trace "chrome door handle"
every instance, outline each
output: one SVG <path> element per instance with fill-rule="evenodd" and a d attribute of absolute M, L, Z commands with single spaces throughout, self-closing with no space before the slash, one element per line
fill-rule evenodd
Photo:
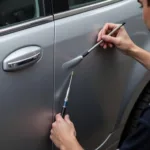
<path fill-rule="evenodd" d="M 12 68 L 14 68 L 22 65 L 26 65 L 26 64 L 31 62 L 37 59 L 40 55 L 40 53 L 37 54 L 28 58 L 17 61 L 8 63 L 8 66 Z"/>
<path fill-rule="evenodd" d="M 3 63 L 3 67 L 4 71 L 13 71 L 24 68 L 25 67 L 37 62 L 41 57 L 42 53 L 42 51 L 40 47 L 36 46 L 31 46 L 23 48 L 22 48 L 12 53 L 4 59 Z"/>

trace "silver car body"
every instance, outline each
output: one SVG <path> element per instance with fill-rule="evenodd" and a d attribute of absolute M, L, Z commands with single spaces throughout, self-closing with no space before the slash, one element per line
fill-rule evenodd
<path fill-rule="evenodd" d="M 56 13 L 55 12 L 51 15 L 9 27 L 4 28 L 0 30 L 0 61 L 2 67 L 5 60 L 11 53 L 23 48 L 29 48 L 32 46 L 37 46 L 41 49 L 42 57 L 38 62 L 31 66 L 12 72 L 5 72 L 3 66 L 0 70 L 0 79 L 1 83 L 0 92 L 0 116 L 1 120 L 0 129 L 1 136 L 0 141 L 0 149 L 6 150 L 10 149 L 17 150 L 23 150 L 27 149 L 38 150 L 52 150 L 54 147 L 49 139 L 49 131 L 56 113 L 60 112 L 68 82 L 68 76 L 72 70 L 62 70 L 62 64 L 71 59 L 77 56 L 86 50 L 90 49 L 96 42 L 98 32 L 103 26 L 107 22 L 119 23 L 126 22 L 125 27 L 133 41 L 146 50 L 150 50 L 149 37 L 149 33 L 144 24 L 142 18 L 142 11 L 135 0 L 108 0 L 85 6 L 67 11 Z M 150 74 L 143 66 L 131 58 L 120 53 L 116 48 L 104 50 L 98 47 L 77 66 L 74 70 L 74 74 L 68 106 L 67 110 L 71 117 L 71 119 L 74 123 L 77 131 L 77 136 L 82 146 L 86 149 L 116 149 L 123 129 L 131 111 L 138 97 L 150 79 Z"/>

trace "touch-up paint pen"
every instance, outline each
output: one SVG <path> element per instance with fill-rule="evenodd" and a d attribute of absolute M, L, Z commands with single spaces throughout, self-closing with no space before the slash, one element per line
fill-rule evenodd
<path fill-rule="evenodd" d="M 69 85 L 67 89 L 66 95 L 64 101 L 64 102 L 61 113 L 62 117 L 64 118 L 66 111 L 68 99 L 70 91 L 72 80 L 74 72 L 72 70 L 70 77 Z"/>

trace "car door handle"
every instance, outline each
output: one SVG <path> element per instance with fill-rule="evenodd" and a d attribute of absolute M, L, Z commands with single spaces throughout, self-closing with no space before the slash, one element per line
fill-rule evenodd
<path fill-rule="evenodd" d="M 40 59 L 42 55 L 42 51 L 40 47 L 36 46 L 30 46 L 28 47 L 22 48 L 18 50 L 15 51 L 6 57 L 3 62 L 3 70 L 6 71 L 14 71 L 20 69 L 21 69 L 35 63 Z"/>

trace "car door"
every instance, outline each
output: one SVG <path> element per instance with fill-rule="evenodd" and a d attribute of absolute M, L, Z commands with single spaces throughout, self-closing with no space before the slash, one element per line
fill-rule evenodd
<path fill-rule="evenodd" d="M 120 105 L 125 95 L 125 89 L 130 85 L 129 80 L 133 75 L 135 65 L 138 65 L 138 69 L 140 65 L 135 63 L 133 59 L 122 54 L 114 48 L 112 49 L 103 50 L 102 48 L 98 47 L 77 66 L 73 68 L 74 74 L 68 106 L 68 112 L 76 127 L 78 140 L 85 149 L 98 149 L 109 139 L 110 135 L 113 131 L 119 112 Z M 55 59 L 55 101 L 56 111 L 60 112 L 68 83 L 68 76 L 72 70 L 62 70 L 62 64 L 81 54 L 86 50 L 90 49 L 96 42 L 98 32 L 106 22 L 121 23 L 126 22 L 125 26 L 132 39 L 142 47 L 147 41 L 148 34 L 142 20 L 141 11 L 138 4 L 135 0 L 61 0 L 63 1 L 53 0 L 54 8 L 55 30 L 55 43 L 56 43 L 54 51 Z M 137 79 L 138 79 L 137 73 L 133 76 Z"/>
<path fill-rule="evenodd" d="M 7 150 L 11 149 L 14 150 L 52 150 L 52 145 L 49 139 L 49 129 L 52 122 L 53 91 L 53 54 L 54 32 L 54 25 L 53 18 L 51 15 L 51 6 L 50 1 L 44 0 L 21 0 L 7 0 L 3 1 L 0 1 L 0 71 L 0 143 L 0 149 Z"/>

